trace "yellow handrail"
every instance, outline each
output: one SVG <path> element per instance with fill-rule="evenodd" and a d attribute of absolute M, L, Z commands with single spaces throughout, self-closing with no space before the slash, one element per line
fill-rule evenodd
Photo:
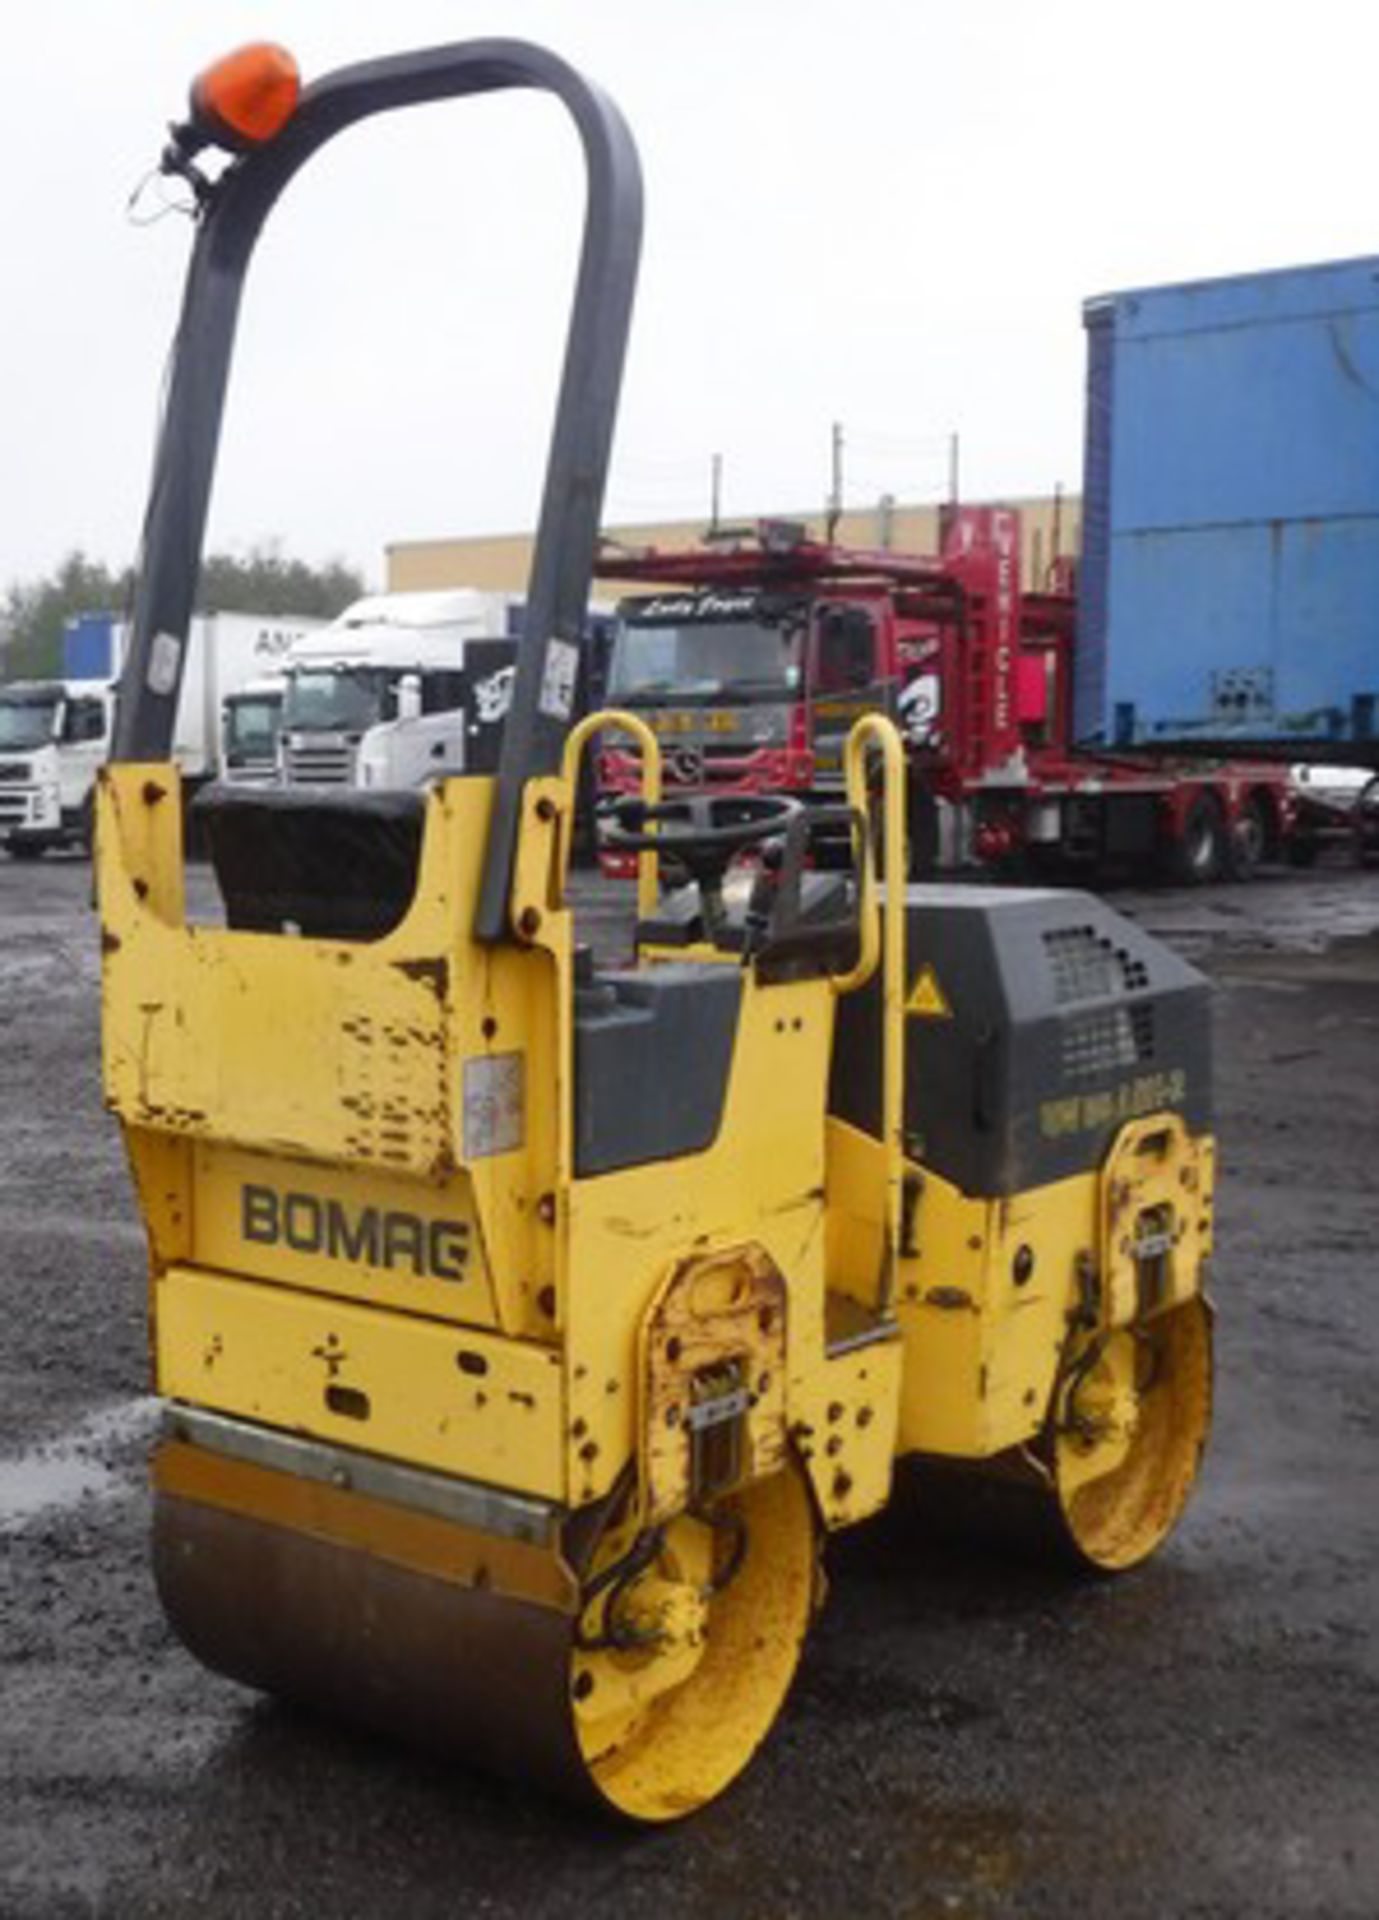
<path fill-rule="evenodd" d="M 875 970 L 880 950 L 882 999 L 882 1043 L 883 1251 L 878 1303 L 881 1312 L 892 1311 L 902 1216 L 904 1144 L 903 1123 L 906 841 L 904 748 L 895 724 L 883 714 L 864 714 L 851 728 L 845 746 L 844 765 L 849 805 L 865 820 L 870 820 L 866 762 L 868 745 L 880 749 L 883 765 L 882 861 L 886 894 L 878 917 L 872 836 L 868 835 L 862 867 L 860 952 L 856 968 L 833 982 L 838 993 L 847 993 L 868 982 Z"/>
<path fill-rule="evenodd" d="M 561 899 L 564 895 L 573 834 L 574 800 L 581 755 L 590 736 L 608 727 L 632 734 L 640 748 L 642 759 L 642 798 L 647 805 L 656 805 L 661 799 L 661 754 L 658 738 L 644 719 L 624 710 L 606 709 L 587 715 L 576 724 L 567 737 L 562 756 L 561 777 L 570 792 L 570 802 L 561 823 L 557 869 Z M 644 919 L 653 916 L 659 892 L 658 857 L 653 850 L 638 855 L 638 917 Z"/>

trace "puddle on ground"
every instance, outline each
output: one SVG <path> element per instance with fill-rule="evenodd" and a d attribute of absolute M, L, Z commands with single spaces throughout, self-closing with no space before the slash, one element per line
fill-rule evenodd
<path fill-rule="evenodd" d="M 126 1443 L 147 1441 L 155 1426 L 160 1402 L 146 1397 L 98 1410 L 63 1433 L 48 1437 L 24 1453 L 0 1458 L 0 1533 L 12 1531 L 54 1511 L 71 1508 L 87 1498 L 112 1498 L 131 1486 L 130 1464 L 109 1457 Z"/>

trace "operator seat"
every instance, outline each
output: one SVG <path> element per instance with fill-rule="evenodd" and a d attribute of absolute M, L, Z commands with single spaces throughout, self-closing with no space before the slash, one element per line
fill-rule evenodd
<path fill-rule="evenodd" d="M 416 891 L 426 799 L 419 790 L 248 789 L 214 782 L 201 790 L 190 809 L 195 829 L 204 836 L 231 929 L 264 932 L 295 931 L 310 938 L 372 941 L 393 930 L 405 917 Z"/>

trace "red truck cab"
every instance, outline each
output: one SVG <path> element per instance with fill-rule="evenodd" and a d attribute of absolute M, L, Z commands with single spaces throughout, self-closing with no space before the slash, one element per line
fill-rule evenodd
<path fill-rule="evenodd" d="M 1155 756 L 1079 752 L 1070 739 L 1076 603 L 1071 567 L 1062 562 L 1048 588 L 1027 592 L 1021 581 L 1019 515 L 999 506 L 945 511 L 938 557 L 843 548 L 809 539 L 803 529 L 768 522 L 734 540 L 679 552 L 624 553 L 599 560 L 600 574 L 658 588 L 620 602 L 607 696 L 609 705 L 637 708 L 662 739 L 667 790 L 781 792 L 827 801 L 842 793 L 842 743 L 859 713 L 880 709 L 896 719 L 907 746 L 912 864 L 916 872 L 972 862 L 1046 874 L 1067 866 L 1083 877 L 1107 865 L 1153 861 L 1187 882 L 1249 872 L 1263 855 L 1284 851 L 1295 807 L 1286 768 L 1267 764 L 1168 762 Z M 607 795 L 632 792 L 640 781 L 632 742 L 614 736 L 604 741 L 599 784 Z"/>

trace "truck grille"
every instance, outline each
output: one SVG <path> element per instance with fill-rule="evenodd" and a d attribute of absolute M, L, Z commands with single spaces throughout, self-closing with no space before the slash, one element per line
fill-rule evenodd
<path fill-rule="evenodd" d="M 28 795 L 25 790 L 0 790 L 0 825 L 11 825 L 24 822 L 28 815 Z"/>
<path fill-rule="evenodd" d="M 751 761 L 755 748 L 749 743 L 725 744 L 671 744 L 662 742 L 662 768 L 664 784 L 668 786 L 694 786 L 717 780 L 733 781 L 752 771 Z M 640 770 L 641 751 L 632 743 L 620 743 L 620 750 L 633 767 Z"/>
<path fill-rule="evenodd" d="M 352 777 L 352 749 L 347 746 L 299 746 L 285 748 L 285 761 L 288 785 L 350 785 Z"/>
<path fill-rule="evenodd" d="M 31 769 L 28 762 L 19 761 L 15 762 L 0 762 L 0 783 L 14 783 L 28 780 L 31 775 Z"/>

